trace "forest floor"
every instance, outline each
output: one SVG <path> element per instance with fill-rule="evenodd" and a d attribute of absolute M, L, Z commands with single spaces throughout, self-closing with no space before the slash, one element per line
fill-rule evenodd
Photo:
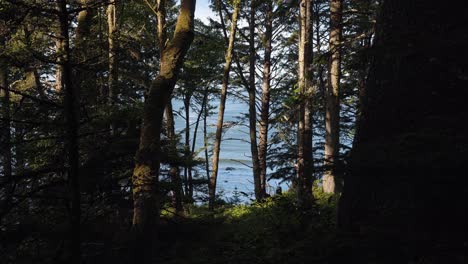
<path fill-rule="evenodd" d="M 159 240 L 157 262 L 170 264 L 183 263 L 304 263 L 328 263 L 329 255 L 329 245 L 333 242 L 335 237 L 333 216 L 334 205 L 317 207 L 307 212 L 301 212 L 291 205 L 293 197 L 287 194 L 270 198 L 263 202 L 250 205 L 224 206 L 220 207 L 213 213 L 202 207 L 192 207 L 187 218 L 163 218 L 160 231 L 158 236 Z"/>
<path fill-rule="evenodd" d="M 375 233 L 371 235 L 362 232 L 346 233 L 336 228 L 336 200 L 329 196 L 322 194 L 317 195 L 313 208 L 305 212 L 298 210 L 294 204 L 295 196 L 291 192 L 269 198 L 262 202 L 248 205 L 237 205 L 227 204 L 218 206 L 213 213 L 204 206 L 188 206 L 185 217 L 174 217 L 170 208 L 163 209 L 158 229 L 157 240 L 154 251 L 154 263 L 175 264 L 210 264 L 214 263 L 233 264 L 259 264 L 306 263 L 329 264 L 376 263 L 387 264 L 403 263 L 407 264 L 428 263 L 468 263 L 448 251 L 441 249 L 432 249 L 422 244 L 416 247 L 400 237 Z M 96 258 L 90 258 L 86 263 L 127 263 L 128 249 L 123 248 L 120 252 L 107 252 Z"/>

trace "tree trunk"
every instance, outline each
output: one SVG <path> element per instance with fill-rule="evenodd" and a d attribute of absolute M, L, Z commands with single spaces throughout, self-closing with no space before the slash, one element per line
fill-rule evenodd
<path fill-rule="evenodd" d="M 117 38 L 116 34 L 117 32 L 116 1 L 109 4 L 106 11 L 107 15 L 108 33 L 108 94 L 109 106 L 111 106 L 112 112 L 114 112 L 117 104 L 118 94 L 118 73 L 117 42 L 116 44 Z M 116 121 L 112 121 L 110 126 L 111 134 L 115 134 L 117 129 Z M 113 120 L 116 118 L 111 118 Z"/>
<path fill-rule="evenodd" d="M 330 54 L 328 83 L 326 95 L 325 124 L 325 152 L 324 150 L 325 159 L 324 164 L 326 168 L 323 178 L 323 189 L 325 193 L 335 193 L 339 184 L 339 180 L 336 173 L 336 163 L 340 161 L 338 160 L 339 152 L 339 146 L 340 104 L 339 98 L 340 90 L 341 64 L 342 12 L 342 0 L 330 0 L 330 27 L 329 48 Z"/>
<path fill-rule="evenodd" d="M 259 159 L 261 171 L 260 172 L 260 186 L 262 197 L 266 196 L 267 156 L 268 140 L 269 118 L 270 98 L 271 64 L 272 42 L 272 36 L 273 4 L 271 0 L 266 3 L 266 11 L 265 30 L 263 42 L 264 48 L 263 76 L 262 83 L 262 97 L 261 102 L 260 125 Z"/>
<path fill-rule="evenodd" d="M 312 84 L 312 29 L 313 25 L 312 21 L 312 0 L 300 0 L 300 27 L 299 50 L 299 62 L 298 85 L 300 93 L 300 100 L 301 100 L 299 112 L 298 137 L 298 151 L 297 172 L 298 170 L 297 188 L 298 206 L 306 208 L 310 207 L 312 198 L 313 169 L 312 134 L 312 100 L 314 93 L 314 88 Z"/>
<path fill-rule="evenodd" d="M 209 146 L 209 142 L 207 130 L 207 118 L 209 114 L 208 106 L 207 102 L 204 106 L 203 111 L 204 111 L 203 118 L 203 126 L 204 144 L 205 164 L 205 168 L 208 185 L 208 189 L 210 185 L 210 171 L 209 156 L 209 152 L 208 148 Z"/>
<path fill-rule="evenodd" d="M 160 70 L 158 75 L 151 85 L 146 97 L 144 105 L 139 147 L 136 154 L 135 161 L 135 166 L 132 179 L 133 189 L 134 210 L 133 215 L 133 229 L 135 233 L 137 241 L 135 245 L 134 258 L 139 261 L 147 263 L 151 261 L 151 251 L 155 227 L 159 214 L 158 182 L 161 156 L 161 140 L 160 136 L 162 125 L 164 110 L 169 100 L 177 80 L 179 72 L 186 54 L 194 37 L 194 18 L 195 4 L 196 0 L 182 0 L 174 34 L 172 39 L 164 44 L 164 48 L 160 61 Z"/>
<path fill-rule="evenodd" d="M 180 172 L 179 168 L 175 162 L 172 162 L 168 165 L 170 166 L 169 173 L 172 182 L 173 200 L 173 205 L 177 214 L 182 215 L 184 214 L 183 205 L 183 198 L 184 194 L 183 189 L 183 185 L 182 181 L 180 177 Z M 160 53 L 160 59 L 163 55 L 163 52 L 167 38 L 167 32 L 165 24 L 166 22 L 166 2 L 163 0 L 157 0 L 157 37 L 158 45 Z M 170 159 L 177 159 L 179 158 L 177 150 L 177 146 L 175 130 L 175 124 L 172 104 L 172 100 L 169 100 L 165 110 L 166 112 L 166 122 L 168 137 L 170 141 L 172 154 Z"/>
<path fill-rule="evenodd" d="M 195 127 L 193 133 L 192 142 L 191 153 L 195 153 L 196 142 L 198 129 L 200 121 L 201 118 L 204 113 L 205 106 L 207 103 L 209 87 L 207 86 L 204 91 L 203 96 L 202 103 L 200 107 L 200 110 L 197 116 L 197 121 L 196 119 Z"/>
<path fill-rule="evenodd" d="M 173 206 L 177 215 L 183 215 L 184 213 L 182 199 L 183 201 L 182 182 L 180 177 L 179 168 L 176 162 L 170 160 L 179 159 L 177 149 L 177 141 L 175 131 L 175 126 L 173 110 L 172 103 L 170 99 L 165 109 L 166 123 L 167 134 L 169 141 L 170 146 L 169 165 L 169 176 L 171 180 L 171 186 L 173 194 Z"/>
<path fill-rule="evenodd" d="M 67 4 L 67 0 L 61 0 L 58 4 L 58 10 L 60 27 L 59 31 L 60 47 L 60 63 L 58 66 L 60 72 L 61 82 L 61 90 L 64 94 L 64 107 L 65 113 L 66 135 L 67 171 L 68 181 L 71 197 L 70 233 L 71 239 L 71 259 L 72 263 L 81 263 L 81 241 L 80 237 L 81 205 L 81 198 L 79 180 L 79 143 L 78 139 L 79 121 L 79 88 L 73 85 L 72 74 L 72 69 L 70 57 L 69 36 L 68 32 L 69 28 Z"/>
<path fill-rule="evenodd" d="M 94 103 L 99 97 L 94 95 L 94 91 L 96 88 L 96 79 L 92 72 L 84 67 L 91 58 L 89 51 L 91 48 L 90 39 L 92 39 L 91 33 L 92 19 L 95 14 L 94 9 L 89 4 L 91 0 L 79 0 L 81 11 L 79 11 L 77 18 L 77 25 L 75 29 L 75 37 L 74 41 L 75 47 L 73 50 L 73 64 L 76 65 L 73 69 L 73 83 L 76 87 L 76 89 L 80 89 L 80 93 L 88 93 L 93 90 L 93 94 L 89 96 Z"/>
<path fill-rule="evenodd" d="M 432 254 L 431 249 L 450 248 L 455 250 L 449 254 L 454 257 L 463 248 L 457 246 L 466 241 L 466 228 L 468 205 L 465 200 L 468 194 L 467 176 L 459 171 L 466 171 L 468 162 L 468 130 L 465 122 L 468 111 L 466 100 L 468 96 L 467 83 L 467 55 L 459 52 L 468 45 L 466 24 L 468 19 L 463 9 L 433 1 L 410 0 L 404 1 L 388 0 L 383 2 L 378 21 L 373 51 L 374 55 L 367 84 L 362 116 L 359 121 L 359 131 L 352 151 L 344 189 L 339 208 L 340 225 L 346 229 L 384 235 L 387 245 L 396 245 L 389 239 L 394 238 L 405 242 L 404 248 L 397 250 L 391 249 L 392 255 L 397 256 L 423 245 L 427 253 Z M 425 258 L 434 262 L 458 262 L 445 256 L 441 261 Z M 391 261 L 399 264 L 405 261 Z"/>
<path fill-rule="evenodd" d="M 255 73 L 256 65 L 255 34 L 255 25 L 256 2 L 252 0 L 250 4 L 249 21 L 249 77 L 246 85 L 249 98 L 249 126 L 250 144 L 252 160 L 252 168 L 253 172 L 255 196 L 257 201 L 262 200 L 261 178 L 260 177 L 261 169 L 259 157 L 259 152 L 257 140 L 257 118 L 256 95 Z M 241 69 L 239 61 L 236 57 L 236 61 L 240 72 L 242 72 L 242 67 Z"/>
<path fill-rule="evenodd" d="M 192 143 L 191 152 L 193 156 L 195 152 L 195 151 L 197 136 L 201 117 L 205 114 L 205 110 L 208 98 L 209 86 L 206 86 L 203 95 L 202 103 L 200 107 L 200 110 L 197 116 L 197 121 L 196 119 L 195 127 L 193 133 Z M 191 195 L 193 201 L 193 193 L 194 189 L 193 187 L 193 183 L 191 183 L 191 189 L 192 191 Z M 204 125 L 206 130 L 206 117 L 204 120 Z M 206 147 L 205 151 L 207 151 L 207 146 L 204 147 Z M 208 176 L 208 171 L 207 174 Z"/>
<path fill-rule="evenodd" d="M 214 147 L 213 152 L 213 170 L 210 178 L 209 191 L 209 206 L 210 210 L 213 210 L 215 201 L 216 193 L 216 187 L 218 172 L 219 158 L 222 135 L 222 132 L 224 120 L 224 115 L 227 93 L 229 82 L 229 76 L 231 65 L 234 46 L 234 43 L 237 26 L 237 21 L 238 15 L 240 11 L 240 1 L 235 1 L 234 11 L 232 15 L 229 41 L 227 51 L 226 49 L 225 63 L 222 80 L 222 85 L 220 102 L 218 116 Z"/>
<path fill-rule="evenodd" d="M 188 199 L 193 200 L 193 191 L 192 172 L 192 168 L 191 164 L 192 160 L 192 155 L 190 149 L 190 108 L 191 94 L 186 94 L 184 98 L 185 118 L 185 135 L 184 154 L 184 158 L 185 164 L 184 169 L 185 185 L 186 189 L 185 192 Z"/>

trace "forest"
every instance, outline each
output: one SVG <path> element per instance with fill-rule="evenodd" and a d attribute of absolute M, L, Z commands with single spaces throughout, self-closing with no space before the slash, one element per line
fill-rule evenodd
<path fill-rule="evenodd" d="M 468 263 L 468 110 L 468 17 L 461 1 L 407 0 L 0 0 L 0 263 L 336 263 Z"/>

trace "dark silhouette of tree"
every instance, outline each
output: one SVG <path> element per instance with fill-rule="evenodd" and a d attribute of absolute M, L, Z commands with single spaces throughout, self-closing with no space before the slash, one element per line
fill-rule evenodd
<path fill-rule="evenodd" d="M 468 110 L 465 100 L 468 94 L 466 55 L 459 52 L 468 44 L 467 16 L 458 8 L 435 1 L 425 1 L 415 0 L 407 1 L 385 0 L 378 21 L 371 67 L 361 116 L 345 180 L 344 192 L 340 204 L 340 225 L 346 229 L 395 237 L 405 240 L 405 245 L 425 247 L 428 251 L 435 248 L 438 243 L 454 245 L 463 241 L 466 230 L 467 210 L 466 196 L 468 192 L 467 179 L 463 172 L 467 167 L 468 126 L 464 123 Z"/>

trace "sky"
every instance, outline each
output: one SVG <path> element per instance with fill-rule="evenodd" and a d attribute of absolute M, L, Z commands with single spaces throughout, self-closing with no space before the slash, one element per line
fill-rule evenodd
<path fill-rule="evenodd" d="M 196 5 L 195 13 L 195 17 L 202 20 L 202 21 L 206 22 L 208 21 L 207 17 L 215 18 L 215 15 L 211 10 L 209 6 L 209 0 L 197 0 Z"/>

